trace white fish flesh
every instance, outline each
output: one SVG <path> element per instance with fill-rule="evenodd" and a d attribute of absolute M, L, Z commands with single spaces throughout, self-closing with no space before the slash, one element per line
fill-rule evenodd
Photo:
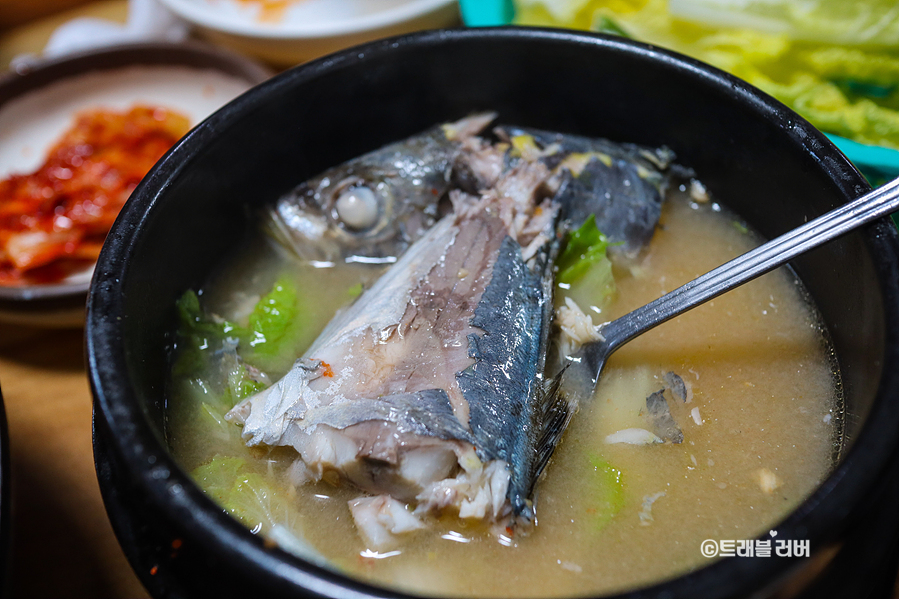
<path fill-rule="evenodd" d="M 454 192 L 455 211 L 431 228 L 389 270 L 346 311 L 333 320 L 291 371 L 274 386 L 239 403 L 227 417 L 241 424 L 248 445 L 291 445 L 299 453 L 304 477 L 317 481 L 330 469 L 372 495 L 384 495 L 415 504 L 417 514 L 454 509 L 462 515 L 496 521 L 534 519 L 531 491 L 569 419 L 572 407 L 557 393 L 557 386 L 544 378 L 546 350 L 551 322 L 553 257 L 558 248 L 557 206 L 538 192 L 550 173 L 543 164 L 522 162 L 507 172 L 494 188 L 479 197 Z"/>

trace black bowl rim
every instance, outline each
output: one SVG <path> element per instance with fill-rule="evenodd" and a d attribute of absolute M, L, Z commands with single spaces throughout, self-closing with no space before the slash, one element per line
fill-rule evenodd
<path fill-rule="evenodd" d="M 55 83 L 92 72 L 113 70 L 142 65 L 157 66 L 181 66 L 203 69 L 213 69 L 239 78 L 254 86 L 273 76 L 270 70 L 242 55 L 196 41 L 177 42 L 136 42 L 95 49 L 90 49 L 54 58 L 42 59 L 35 63 L 27 63 L 0 75 L 0 110 L 7 103 L 29 93 Z M 86 280 L 72 283 L 63 282 L 43 285 L 0 286 L 0 310 L 25 310 L 30 314 L 83 306 L 91 283 L 85 275 Z"/>
<path fill-rule="evenodd" d="M 329 597 L 414 597 L 408 594 L 380 587 L 316 566 L 278 549 L 272 549 L 214 504 L 180 467 L 152 429 L 129 384 L 120 320 L 124 317 L 120 275 L 127 272 L 135 236 L 169 184 L 190 163 L 205 143 L 224 134 L 230 120 L 252 109 L 261 98 L 336 69 L 380 58 L 400 46 L 424 47 L 487 38 L 517 42 L 567 43 L 663 63 L 667 67 L 733 96 L 749 110 L 783 126 L 796 149 L 814 160 L 849 201 L 871 188 L 856 169 L 824 135 L 786 106 L 740 79 L 688 57 L 647 44 L 599 34 L 540 28 L 501 27 L 491 28 L 425 31 L 368 43 L 302 65 L 269 80 L 231 102 L 190 133 L 162 159 L 134 193 L 103 250 L 89 294 L 86 343 L 90 380 L 97 412 L 113 434 L 111 442 L 140 487 L 163 511 L 239 567 L 267 572 L 274 578 Z M 857 498 L 872 486 L 884 465 L 857 458 L 863 452 L 889 457 L 899 445 L 899 403 L 890 399 L 899 394 L 899 369 L 888 368 L 899 363 L 899 278 L 899 236 L 887 217 L 863 229 L 883 288 L 886 332 L 884 366 L 876 401 L 855 443 L 824 483 L 776 528 L 783 538 L 810 540 L 814 549 L 832 543 L 846 526 L 847 499 Z M 726 558 L 678 577 L 619 595 L 630 598 L 662 596 L 724 596 L 735 583 L 746 589 L 759 588 L 760 581 L 778 580 L 803 563 L 795 558 L 756 560 Z"/>
<path fill-rule="evenodd" d="M 10 483 L 11 479 L 8 428 L 2 392 L 0 388 L 0 592 L 4 591 L 2 581 L 7 580 L 6 573 L 8 569 L 8 557 L 10 549 L 11 529 L 12 522 L 11 515 L 11 490 Z"/>

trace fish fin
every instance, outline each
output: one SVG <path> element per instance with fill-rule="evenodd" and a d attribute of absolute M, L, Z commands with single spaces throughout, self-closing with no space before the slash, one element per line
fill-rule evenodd
<path fill-rule="evenodd" d="M 664 396 L 664 388 L 652 394 L 646 398 L 647 414 L 655 433 L 664 440 L 674 443 L 682 443 L 684 439 L 683 433 L 671 414 L 669 405 Z"/>
<path fill-rule="evenodd" d="M 664 381 L 674 397 L 684 403 L 688 403 L 691 396 L 691 392 L 683 378 L 672 371 L 668 371 L 664 376 Z"/>
<path fill-rule="evenodd" d="M 544 388 L 543 397 L 539 404 L 541 408 L 538 420 L 543 423 L 537 438 L 536 451 L 537 457 L 534 464 L 533 481 L 537 480 L 547 464 L 562 435 L 566 429 L 576 409 L 576 402 L 573 401 L 561 391 L 563 377 L 568 367 L 548 381 Z"/>
<path fill-rule="evenodd" d="M 292 421 L 302 418 L 306 412 L 309 389 L 309 382 L 322 377 L 322 361 L 300 357 L 286 375 L 269 387 L 241 401 L 225 415 L 225 420 L 239 424 L 243 426 L 242 436 L 249 446 L 281 444 L 285 433 Z"/>
<path fill-rule="evenodd" d="M 481 112 L 472 114 L 459 120 L 441 125 L 441 127 L 447 139 L 452 141 L 463 140 L 478 134 L 497 118 L 498 113 L 494 112 Z"/>

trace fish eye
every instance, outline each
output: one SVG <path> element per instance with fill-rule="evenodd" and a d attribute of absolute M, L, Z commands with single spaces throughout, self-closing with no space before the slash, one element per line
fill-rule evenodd
<path fill-rule="evenodd" d="M 344 225 L 353 230 L 359 231 L 371 228 L 378 222 L 379 212 L 378 200 L 374 192 L 368 186 L 355 186 L 343 190 L 334 203 L 334 209 L 338 218 Z"/>

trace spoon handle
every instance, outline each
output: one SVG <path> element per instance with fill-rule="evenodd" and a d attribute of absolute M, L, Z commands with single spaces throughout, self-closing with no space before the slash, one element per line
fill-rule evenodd
<path fill-rule="evenodd" d="M 899 209 L 899 178 L 862 196 L 736 258 L 624 316 L 606 324 L 601 330 L 607 355 L 629 340 L 662 323 L 782 265 L 797 256 L 878 218 L 885 216 Z"/>

